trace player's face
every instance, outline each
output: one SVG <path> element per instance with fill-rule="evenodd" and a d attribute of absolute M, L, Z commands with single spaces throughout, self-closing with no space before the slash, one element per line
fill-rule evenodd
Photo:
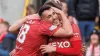
<path fill-rule="evenodd" d="M 92 34 L 90 39 L 92 44 L 98 44 L 99 40 L 99 36 L 95 34 Z"/>
<path fill-rule="evenodd" d="M 54 20 L 53 24 L 58 26 L 60 23 L 59 19 L 55 19 L 57 20 Z"/>
<path fill-rule="evenodd" d="M 66 13 L 68 12 L 67 4 L 62 2 L 62 11 Z"/>
<path fill-rule="evenodd" d="M 47 10 L 45 10 L 42 14 L 42 16 L 43 20 L 47 21 L 51 23 L 53 23 L 57 18 L 58 20 L 58 16 L 55 11 L 51 8 Z"/>
<path fill-rule="evenodd" d="M 62 20 L 57 19 L 55 20 L 54 20 L 53 24 L 57 26 L 62 26 Z"/>

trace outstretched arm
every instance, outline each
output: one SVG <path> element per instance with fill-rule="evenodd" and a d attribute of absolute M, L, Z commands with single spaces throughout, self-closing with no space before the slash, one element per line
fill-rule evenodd
<path fill-rule="evenodd" d="M 23 18 L 22 18 L 12 25 L 9 29 L 9 31 L 13 33 L 17 31 L 18 29 L 19 31 L 19 27 L 20 29 L 22 25 L 28 20 L 36 19 L 40 19 L 39 15 L 38 14 L 34 14 L 32 15 L 27 16 Z"/>
<path fill-rule="evenodd" d="M 24 23 L 27 19 L 28 18 L 23 18 L 19 20 L 11 26 L 9 27 L 9 31 L 13 33 L 14 33 L 18 30 L 20 29 L 20 28 Z"/>

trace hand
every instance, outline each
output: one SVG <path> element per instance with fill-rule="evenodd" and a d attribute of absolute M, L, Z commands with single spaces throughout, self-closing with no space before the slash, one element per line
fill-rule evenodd
<path fill-rule="evenodd" d="M 59 14 L 64 13 L 63 11 L 57 8 L 53 7 L 51 7 L 55 12 Z"/>
<path fill-rule="evenodd" d="M 56 4 L 57 3 L 62 3 L 58 0 L 54 0 Z"/>
<path fill-rule="evenodd" d="M 83 55 L 86 51 L 86 48 L 85 44 L 82 44 L 81 51 Z"/>
<path fill-rule="evenodd" d="M 9 56 L 14 56 L 15 52 L 15 49 L 13 49 L 9 54 Z"/>
<path fill-rule="evenodd" d="M 54 47 L 50 45 L 41 45 L 40 47 L 42 54 L 47 53 L 55 52 L 56 51 L 56 47 Z"/>
<path fill-rule="evenodd" d="M 55 3 L 62 3 L 58 0 L 54 0 Z M 48 0 L 51 1 L 53 0 Z"/>

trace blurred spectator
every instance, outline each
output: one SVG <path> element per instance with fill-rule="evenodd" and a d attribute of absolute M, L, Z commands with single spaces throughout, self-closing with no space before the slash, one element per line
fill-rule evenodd
<path fill-rule="evenodd" d="M 9 52 L 13 49 L 15 44 L 14 43 L 15 39 L 16 41 L 17 35 L 18 34 L 14 34 L 9 32 L 8 33 L 3 40 L 2 45 L 3 43 L 3 48 L 9 51 Z"/>
<path fill-rule="evenodd" d="M 29 15 L 37 13 L 36 12 L 35 6 L 33 4 L 29 4 L 27 7 L 27 11 L 26 15 Z"/>
<path fill-rule="evenodd" d="M 100 56 L 100 39 L 99 32 L 97 30 L 93 30 L 93 31 L 90 36 L 90 44 L 87 49 L 86 54 L 86 56 Z"/>
<path fill-rule="evenodd" d="M 2 40 L 4 37 L 5 36 L 6 36 L 9 26 L 9 23 L 7 22 L 0 22 L 0 42 L 2 42 Z"/>
<path fill-rule="evenodd" d="M 70 3 L 70 7 L 68 7 L 72 10 L 71 11 L 69 14 L 75 17 L 76 17 L 77 21 L 78 19 L 80 29 L 82 34 L 83 40 L 85 39 L 85 41 L 88 41 L 89 40 L 89 36 L 92 31 L 94 28 L 95 24 L 94 24 L 97 18 L 98 14 L 99 7 L 98 6 L 98 2 L 99 4 L 98 0 L 70 0 L 69 5 Z M 85 37 L 85 38 L 84 39 L 84 37 Z"/>
<path fill-rule="evenodd" d="M 6 36 L 9 25 L 8 22 L 0 22 L 0 42 L 2 41 L 5 36 Z M 0 56 L 8 56 L 8 51 L 4 50 L 3 47 L 2 43 L 0 43 L 1 47 L 0 50 Z"/>
<path fill-rule="evenodd" d="M 96 17 L 95 25 L 95 29 L 98 30 L 99 30 L 100 22 L 99 24 L 100 20 L 99 22 L 99 17 L 100 16 Z"/>
<path fill-rule="evenodd" d="M 16 39 L 16 36 L 8 32 L 9 24 L 8 22 L 4 21 L 2 22 L 0 22 L 0 41 L 2 41 L 0 44 L 1 48 L 0 46 L 0 56 L 9 56 L 9 52 L 12 50 L 13 44 L 12 46 L 13 42 L 13 39 Z"/>

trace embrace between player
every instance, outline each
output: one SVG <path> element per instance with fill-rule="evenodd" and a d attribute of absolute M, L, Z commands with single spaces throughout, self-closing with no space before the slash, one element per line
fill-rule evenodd
<path fill-rule="evenodd" d="M 50 53 L 47 55 L 50 56 L 82 56 L 81 50 L 80 50 L 82 46 L 81 38 L 80 33 L 80 32 L 77 25 L 73 19 L 72 22 L 70 22 L 65 13 L 61 10 L 56 8 L 49 5 L 45 5 L 41 7 L 38 14 L 34 14 L 34 15 L 27 16 L 23 19 L 21 19 L 17 22 L 15 23 L 17 24 L 12 25 L 9 30 L 12 32 L 16 31 L 17 30 L 21 27 L 21 28 L 16 41 L 16 47 L 14 51 L 17 51 L 13 54 L 10 55 L 21 56 L 43 56 L 43 54 L 42 53 Z M 48 37 L 48 36 L 50 37 L 49 41 L 49 45 L 46 45 Z M 41 54 L 41 50 L 42 52 Z"/>

